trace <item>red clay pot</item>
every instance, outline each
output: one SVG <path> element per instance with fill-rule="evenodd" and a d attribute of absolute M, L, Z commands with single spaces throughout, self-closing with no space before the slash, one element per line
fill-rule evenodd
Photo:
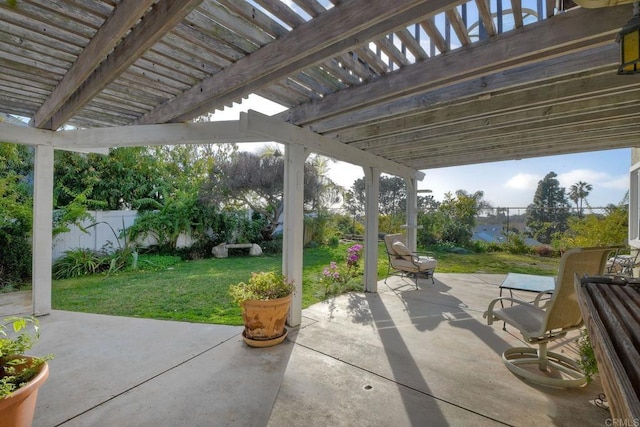
<path fill-rule="evenodd" d="M 288 296 L 271 300 L 262 301 L 260 300 L 247 300 L 242 303 L 242 312 L 245 329 L 243 333 L 243 338 L 246 343 L 253 347 L 266 347 L 278 344 L 283 341 L 286 336 L 287 332 L 285 328 L 285 324 L 293 294 L 289 294 Z"/>

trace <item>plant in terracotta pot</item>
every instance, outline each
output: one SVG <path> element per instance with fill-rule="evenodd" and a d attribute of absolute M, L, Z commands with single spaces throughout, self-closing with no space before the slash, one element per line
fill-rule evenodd
<path fill-rule="evenodd" d="M 31 348 L 39 336 L 39 327 L 37 319 L 30 317 L 11 317 L 3 320 L 0 326 L 0 427 L 15 427 L 30 426 L 32 422 L 36 403 L 38 388 L 44 383 L 48 376 L 48 366 L 47 362 L 52 356 L 41 357 L 25 356 L 24 353 Z"/>
<path fill-rule="evenodd" d="M 250 347 L 268 347 L 278 344 L 284 340 L 288 332 L 284 326 L 292 299 L 293 285 L 281 274 L 273 272 L 260 272 L 252 274 L 248 282 L 243 282 L 230 286 L 229 293 L 235 302 L 241 306 L 244 324 L 243 339 Z"/>

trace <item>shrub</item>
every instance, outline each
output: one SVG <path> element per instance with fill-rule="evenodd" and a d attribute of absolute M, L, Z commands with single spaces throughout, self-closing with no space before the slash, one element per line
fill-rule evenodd
<path fill-rule="evenodd" d="M 580 357 L 578 363 L 589 383 L 594 375 L 598 373 L 598 368 L 593 347 L 592 346 L 586 329 L 582 329 L 581 334 L 577 341 Z"/>
<path fill-rule="evenodd" d="M 282 237 L 271 240 L 266 240 L 261 242 L 260 245 L 262 249 L 264 254 L 275 255 L 282 254 L 283 242 Z"/>
<path fill-rule="evenodd" d="M 530 253 L 530 248 L 526 245 L 524 237 L 522 235 L 514 233 L 508 233 L 506 242 L 502 244 L 504 250 L 509 253 L 514 254 L 525 254 Z"/>
<path fill-rule="evenodd" d="M 533 248 L 534 253 L 539 256 L 542 257 L 553 257 L 559 255 L 557 251 L 554 250 L 551 246 L 547 245 L 541 245 Z"/>
<path fill-rule="evenodd" d="M 484 241 L 480 241 L 476 240 L 477 241 L 471 241 L 469 245 L 469 248 L 476 253 L 483 253 L 488 252 L 488 249 L 489 243 Z"/>
<path fill-rule="evenodd" d="M 32 263 L 31 246 L 27 233 L 16 229 L 16 227 L 3 227 L 0 231 L 0 272 L 2 273 L 0 279 L 0 289 L 12 285 L 18 285 L 28 281 L 31 276 Z"/>
<path fill-rule="evenodd" d="M 92 274 L 108 269 L 110 260 L 106 257 L 92 250 L 88 249 L 79 248 L 70 251 L 66 251 L 64 256 L 56 261 L 52 266 L 53 279 L 62 279 Z"/>
<path fill-rule="evenodd" d="M 262 272 L 256 273 L 254 272 L 247 283 L 243 282 L 229 286 L 229 293 L 233 300 L 238 304 L 248 300 L 270 300 L 284 297 L 290 294 L 294 289 L 293 284 L 286 279 L 282 274 L 274 272 Z"/>
<path fill-rule="evenodd" d="M 360 290 L 362 284 L 360 279 L 361 273 L 359 269 L 362 256 L 363 245 L 359 244 L 355 244 L 347 249 L 344 265 L 340 265 L 336 262 L 332 261 L 329 266 L 324 268 L 320 282 L 324 296 L 335 295 L 353 290 Z"/>
<path fill-rule="evenodd" d="M 328 246 L 332 247 L 336 247 L 339 245 L 340 241 L 339 237 L 335 235 L 329 238 L 327 244 L 328 242 Z"/>

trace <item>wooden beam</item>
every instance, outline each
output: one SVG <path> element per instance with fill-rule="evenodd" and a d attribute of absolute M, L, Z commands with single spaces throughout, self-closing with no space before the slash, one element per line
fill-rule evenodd
<path fill-rule="evenodd" d="M 521 145 L 522 138 L 543 132 L 545 137 L 551 140 L 561 139 L 560 134 L 564 129 L 580 127 L 585 130 L 592 126 L 599 127 L 603 122 L 615 124 L 618 120 L 637 119 L 640 115 L 640 109 L 631 101 L 625 105 L 586 111 L 566 116 L 538 117 L 530 122 L 509 124 L 503 123 L 494 126 L 490 120 L 484 119 L 484 127 L 477 122 L 468 124 L 475 125 L 475 129 L 464 132 L 457 132 L 439 133 L 433 136 L 423 136 L 423 131 L 410 140 L 401 143 L 396 140 L 391 144 L 366 150 L 375 154 L 392 153 L 386 157 L 399 159 L 406 155 L 413 156 L 416 147 L 425 148 L 430 147 L 429 151 L 431 155 L 437 156 L 440 150 L 448 152 L 458 147 L 461 154 L 468 155 L 472 147 L 486 143 L 490 143 L 502 138 L 513 138 L 513 145 Z"/>
<path fill-rule="evenodd" d="M 369 148 L 384 144 L 396 138 L 401 141 L 398 135 L 411 133 L 422 130 L 437 129 L 452 124 L 456 125 L 476 118 L 484 120 L 488 117 L 513 111 L 527 111 L 542 107 L 548 108 L 550 104 L 559 104 L 565 102 L 580 104 L 592 98 L 638 90 L 640 86 L 640 79 L 622 80 L 613 72 L 609 74 L 561 79 L 538 87 L 528 87 L 510 92 L 499 93 L 480 99 L 468 100 L 415 114 L 361 127 L 352 133 L 345 132 L 339 139 L 343 142 L 354 143 L 361 148 Z"/>
<path fill-rule="evenodd" d="M 522 139 L 519 147 L 514 146 L 504 147 L 487 147 L 480 151 L 476 151 L 474 156 L 462 156 L 458 153 L 444 154 L 437 156 L 422 156 L 417 152 L 405 163 L 417 168 L 426 169 L 483 163 L 558 155 L 634 147 L 640 145 L 640 125 L 627 126 L 622 130 L 613 131 L 607 128 L 600 130 L 593 130 L 588 133 L 580 132 L 569 135 L 563 135 L 561 139 L 551 142 L 547 135 L 546 141 L 537 140 L 535 145 L 526 139 Z"/>
<path fill-rule="evenodd" d="M 640 113 L 628 94 L 620 94 L 610 97 L 616 100 L 624 100 L 617 104 L 606 104 L 606 96 L 598 99 L 589 107 L 580 108 L 578 103 L 569 102 L 559 105 L 540 107 L 538 109 L 521 111 L 468 121 L 461 123 L 458 128 L 453 124 L 439 128 L 406 134 L 402 139 L 393 139 L 387 144 L 382 144 L 381 140 L 376 141 L 376 145 L 366 150 L 372 153 L 396 159 L 404 153 L 411 153 L 417 148 L 446 146 L 452 149 L 456 146 L 461 146 L 470 153 L 475 145 L 484 142 L 490 142 L 495 139 L 504 136 L 510 136 L 517 139 L 516 143 L 520 142 L 521 136 L 531 132 L 546 129 L 550 129 L 549 138 L 554 139 L 553 132 L 570 125 L 589 124 L 596 126 L 603 120 L 613 121 L 630 115 L 636 115 Z M 637 101 L 638 91 L 632 92 Z M 527 114 L 531 114 L 531 118 L 527 120 Z M 513 122 L 508 121 L 513 118 Z"/>
<path fill-rule="evenodd" d="M 126 70 L 148 49 L 172 29 L 203 0 L 159 0 L 150 11 L 113 50 L 111 54 L 94 70 L 89 77 L 83 80 L 82 84 L 72 95 L 59 93 L 47 110 L 43 110 L 40 116 L 40 127 L 44 126 L 50 129 L 57 129 L 65 123 L 110 83 Z M 80 76 L 70 78 L 69 88 L 78 85 Z M 57 109 L 52 108 L 62 98 L 68 98 L 66 102 Z M 86 64 L 82 66 L 88 69 L 90 64 Z M 83 61 L 91 61 L 87 59 Z"/>
<path fill-rule="evenodd" d="M 4 123 L 0 123 L 0 140 L 3 142 L 25 145 L 52 145 L 54 132 L 46 130 L 35 129 L 35 128 Z"/>
<path fill-rule="evenodd" d="M 463 47 L 472 43 L 468 33 L 466 24 L 464 23 L 460 14 L 456 8 L 453 8 L 446 11 L 445 14 L 448 19 L 458 38 Z"/>
<path fill-rule="evenodd" d="M 265 142 L 265 138 L 251 134 L 242 133 L 237 121 L 218 121 L 214 122 L 129 126 L 61 131 L 53 133 L 54 148 L 63 149 L 73 149 L 142 146 L 192 144 L 259 142 Z"/>
<path fill-rule="evenodd" d="M 512 10 L 513 16 L 514 18 L 515 28 L 519 28 L 523 26 L 524 25 L 522 13 L 522 7 L 521 0 L 511 0 Z"/>
<path fill-rule="evenodd" d="M 497 134 L 490 137 L 484 136 L 480 138 L 462 141 L 458 140 L 453 143 L 446 145 L 427 140 L 421 145 L 415 145 L 413 150 L 390 156 L 398 161 L 415 159 L 420 151 L 428 152 L 433 157 L 449 156 L 454 155 L 471 158 L 483 155 L 493 150 L 498 151 L 503 150 L 507 153 L 519 152 L 523 150 L 540 150 L 541 154 L 545 155 L 548 148 L 560 145 L 568 145 L 572 138 L 582 138 L 586 139 L 596 134 L 600 137 L 626 133 L 638 126 L 638 108 L 626 115 L 610 119 L 592 120 L 586 122 L 566 123 L 557 123 L 552 127 Z M 578 143 L 575 148 L 578 152 L 581 147 Z"/>
<path fill-rule="evenodd" d="M 319 63 L 361 44 L 367 40 L 371 40 L 426 17 L 440 12 L 464 0 L 397 0 L 391 9 L 386 0 L 354 0 L 342 3 L 276 40 L 198 84 L 175 98 L 168 101 L 139 119 L 136 124 L 161 123 L 171 121 L 185 121 L 215 108 L 226 101 L 235 99 L 239 95 L 256 91 L 295 72 Z"/>
<path fill-rule="evenodd" d="M 577 70 L 586 70 L 584 72 L 597 74 L 599 70 L 613 74 L 619 60 L 619 49 L 617 45 L 609 45 L 604 47 L 576 53 L 534 64 L 485 76 L 470 80 L 443 86 L 436 89 L 410 95 L 379 105 L 373 106 L 313 123 L 308 128 L 326 136 L 346 142 L 356 140 L 362 129 L 372 126 L 380 127 L 400 116 L 405 116 L 411 112 L 422 114 L 423 110 L 445 106 L 451 103 L 467 102 L 481 96 L 528 84 L 557 79 L 563 76 L 572 74 Z"/>
<path fill-rule="evenodd" d="M 240 113 L 240 129 L 244 133 L 257 135 L 263 139 L 284 143 L 296 143 L 301 144 L 316 153 L 357 165 L 375 167 L 387 173 L 401 177 L 421 180 L 425 177 L 422 172 L 412 169 L 372 154 L 327 138 L 309 131 L 268 116 L 250 110 L 249 113 Z"/>
<path fill-rule="evenodd" d="M 420 22 L 420 24 L 424 30 L 427 35 L 429 36 L 430 42 L 434 44 L 437 49 L 442 53 L 447 52 L 448 48 L 446 41 L 435 24 L 435 20 L 433 16 L 430 16 Z"/>
<path fill-rule="evenodd" d="M 626 22 L 631 11 L 630 7 L 622 6 L 595 10 L 581 9 L 556 16 L 552 19 L 523 27 L 517 30 L 496 36 L 489 40 L 417 63 L 363 86 L 356 87 L 326 96 L 321 103 L 306 104 L 290 110 L 286 114 L 286 120 L 291 123 L 305 125 L 321 119 L 386 102 L 404 94 L 420 92 L 455 82 L 459 82 L 541 61 L 570 53 L 613 43 L 615 35 Z"/>
<path fill-rule="evenodd" d="M 71 96 L 82 84 L 123 37 L 145 13 L 155 0 L 140 0 L 135 2 L 123 2 L 116 6 L 113 12 L 95 34 L 47 99 L 41 106 L 33 118 L 35 127 L 52 129 L 50 120 L 54 114 Z"/>
<path fill-rule="evenodd" d="M 477 6 L 479 15 L 485 30 L 488 36 L 491 37 L 495 36 L 497 32 L 495 27 L 489 6 L 488 0 L 476 0 L 475 2 Z"/>

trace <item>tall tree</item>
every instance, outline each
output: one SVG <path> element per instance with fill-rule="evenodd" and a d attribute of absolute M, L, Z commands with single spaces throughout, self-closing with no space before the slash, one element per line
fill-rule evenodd
<path fill-rule="evenodd" d="M 550 172 L 539 182 L 534 196 L 533 203 L 527 207 L 526 220 L 526 224 L 534 238 L 543 243 L 550 243 L 555 233 L 566 231 L 567 226 L 567 219 L 569 215 L 569 204 L 565 192 L 565 188 L 560 186 L 556 172 Z"/>
<path fill-rule="evenodd" d="M 267 220 L 263 232 L 263 237 L 270 240 L 279 223 L 280 216 L 283 210 L 284 174 L 284 160 L 282 156 L 274 155 L 262 156 L 256 153 L 246 152 L 237 152 L 224 161 L 215 164 L 209 173 L 209 177 L 200 190 L 200 199 L 207 203 L 220 207 L 237 207 L 248 206 Z M 309 164 L 305 162 L 304 193 L 305 203 L 310 203 L 317 181 L 314 170 Z"/>
<path fill-rule="evenodd" d="M 578 182 L 570 186 L 568 195 L 570 200 L 574 202 L 578 210 L 579 217 L 583 215 L 583 202 L 585 202 L 587 197 L 593 189 L 592 185 L 582 181 L 578 181 Z"/>
<path fill-rule="evenodd" d="M 379 213 L 383 215 L 398 214 L 405 212 L 407 195 L 405 182 L 401 177 L 381 175 L 380 179 L 379 208 Z M 349 192 L 348 200 L 351 205 L 346 209 L 351 213 L 363 214 L 366 200 L 365 189 L 365 183 L 363 177 L 355 180 Z M 418 196 L 417 201 L 418 209 L 421 210 L 437 207 L 437 203 L 431 195 L 426 196 Z"/>
<path fill-rule="evenodd" d="M 439 205 L 437 215 L 441 233 L 441 240 L 462 245 L 467 244 L 472 236 L 476 221 L 476 217 L 482 210 L 491 208 L 490 204 L 482 198 L 484 197 L 484 191 L 478 191 L 471 193 L 464 190 L 457 190 L 455 195 L 446 192 L 444 201 Z"/>

